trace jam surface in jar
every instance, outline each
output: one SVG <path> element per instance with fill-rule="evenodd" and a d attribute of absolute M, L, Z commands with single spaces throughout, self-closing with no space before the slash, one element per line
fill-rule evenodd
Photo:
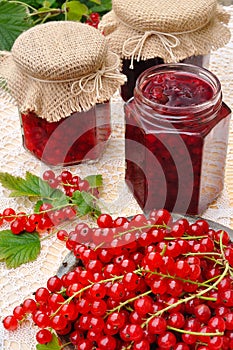
<path fill-rule="evenodd" d="M 111 133 L 110 116 L 110 104 L 108 103 L 98 104 L 91 109 L 85 112 L 75 112 L 68 117 L 55 122 L 49 122 L 42 118 L 37 117 L 36 113 L 30 112 L 26 114 L 21 114 L 21 119 L 23 134 L 23 143 L 25 148 L 45 163 L 51 165 L 69 165 L 78 164 L 84 161 L 97 161 L 101 156 Z"/>
<path fill-rule="evenodd" d="M 174 107 L 185 107 L 194 105 L 198 105 L 205 102 L 210 100 L 213 96 L 213 90 L 210 84 L 201 79 L 186 73 L 180 72 L 169 72 L 167 73 L 159 74 L 148 80 L 143 83 L 141 87 L 143 95 L 148 99 L 156 103 L 163 105 Z"/>
<path fill-rule="evenodd" d="M 230 114 L 230 110 L 221 100 L 221 93 L 209 80 L 204 78 L 206 70 L 202 70 L 202 74 L 197 75 L 189 71 L 182 71 L 181 64 L 179 70 L 171 70 L 155 74 L 152 68 L 141 75 L 133 98 L 125 105 L 126 131 L 126 141 L 125 146 L 126 168 L 125 178 L 136 199 L 145 212 L 155 208 L 164 207 L 170 211 L 193 214 L 201 214 L 207 207 L 219 194 L 223 187 L 224 174 Z M 192 67 L 191 65 L 183 65 L 183 68 Z"/>
<path fill-rule="evenodd" d="M 146 70 L 154 66 L 163 64 L 164 63 L 163 59 L 159 57 L 155 57 L 150 59 L 137 61 L 137 59 L 133 60 L 133 68 L 134 69 L 130 68 L 131 63 L 131 59 L 123 59 L 122 69 L 122 73 L 127 76 L 127 82 L 121 86 L 121 95 L 124 101 L 129 100 L 133 95 L 134 88 L 138 77 L 142 73 Z M 209 55 L 202 56 L 200 55 L 198 56 L 194 56 L 187 58 L 182 61 L 183 63 L 194 64 L 198 66 L 208 68 L 209 62 Z"/>

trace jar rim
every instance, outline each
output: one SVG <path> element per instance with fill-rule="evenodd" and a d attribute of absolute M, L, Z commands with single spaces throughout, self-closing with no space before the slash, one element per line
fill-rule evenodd
<path fill-rule="evenodd" d="M 163 109 L 163 111 L 175 112 L 179 113 L 188 108 L 188 110 L 194 113 L 201 110 L 204 110 L 209 107 L 211 103 L 216 103 L 221 96 L 221 84 L 217 76 L 212 72 L 205 68 L 191 64 L 181 63 L 166 63 L 151 67 L 142 72 L 137 79 L 135 86 L 134 92 L 134 96 L 140 96 L 141 101 L 148 106 L 157 109 Z M 213 95 L 211 99 L 207 101 L 195 105 L 185 106 L 168 106 L 152 101 L 143 94 L 141 88 L 140 88 L 142 83 L 146 78 L 151 77 L 158 74 L 162 72 L 172 72 L 177 72 L 190 73 L 205 81 L 209 83 L 213 89 Z"/>

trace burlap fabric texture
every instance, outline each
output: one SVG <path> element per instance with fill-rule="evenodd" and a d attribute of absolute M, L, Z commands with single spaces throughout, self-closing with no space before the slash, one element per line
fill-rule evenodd
<path fill-rule="evenodd" d="M 112 0 L 112 10 L 102 18 L 99 29 L 106 37 L 112 50 L 118 54 L 122 58 L 142 60 L 158 57 L 162 58 L 166 63 L 177 62 L 189 57 L 199 55 L 204 55 L 225 45 L 230 39 L 230 31 L 227 25 L 230 16 L 219 6 L 215 0 L 158 0 L 154 1 L 150 0 Z"/>
<path fill-rule="evenodd" d="M 38 117 L 44 118 L 48 121 L 52 122 L 68 116 L 74 112 L 86 111 L 96 104 L 109 100 L 112 96 L 126 80 L 125 76 L 119 72 L 120 58 L 109 50 L 105 37 L 96 29 L 86 24 L 69 21 L 56 21 L 36 26 L 26 31 L 17 38 L 10 53 L 3 53 L 0 62 L 0 77 L 7 82 L 7 87 L 17 104 L 21 113 L 32 111 L 36 113 Z"/>

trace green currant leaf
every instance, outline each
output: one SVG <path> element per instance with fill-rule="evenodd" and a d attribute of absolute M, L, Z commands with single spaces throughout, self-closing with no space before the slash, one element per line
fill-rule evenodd
<path fill-rule="evenodd" d="M 42 200 L 38 200 L 34 206 L 34 213 L 39 213 L 40 212 L 40 208 L 41 206 L 44 202 Z"/>
<path fill-rule="evenodd" d="M 59 350 L 63 348 L 59 345 L 59 341 L 56 335 L 53 334 L 53 337 L 51 342 L 44 344 L 37 344 L 36 347 L 37 350 Z"/>
<path fill-rule="evenodd" d="M 23 0 L 23 3 L 27 4 L 27 5 L 32 7 L 36 9 L 42 5 L 44 0 Z"/>
<path fill-rule="evenodd" d="M 8 173 L 0 172 L 0 182 L 3 186 L 11 191 L 10 196 L 15 197 L 24 196 L 45 198 L 52 201 L 52 202 L 59 199 L 59 202 L 63 201 L 65 203 L 68 201 L 64 193 L 60 190 L 51 188 L 47 182 L 43 180 L 39 177 L 27 171 L 24 179 L 18 176 L 14 176 Z"/>
<path fill-rule="evenodd" d="M 19 195 L 28 196 L 30 196 L 30 191 L 32 192 L 32 196 L 36 196 L 50 198 L 52 195 L 56 190 L 52 189 L 47 182 L 43 180 L 39 177 L 29 172 L 26 172 L 25 180 L 21 178 L 21 181 L 19 181 Z M 1 176 L 0 179 L 1 181 Z"/>
<path fill-rule="evenodd" d="M 64 194 L 62 195 L 60 197 L 60 195 L 56 197 L 54 195 L 52 199 L 52 200 L 46 202 L 50 202 L 53 206 L 54 208 L 63 207 L 68 205 L 69 202 L 70 204 L 70 198 Z"/>
<path fill-rule="evenodd" d="M 85 215 L 91 211 L 91 205 L 90 207 L 89 203 L 85 202 L 84 198 L 83 197 L 83 193 L 85 192 L 75 191 L 72 196 L 72 203 L 77 205 L 78 206 L 78 210 L 81 216 Z M 91 199 L 91 203 L 93 201 L 92 197 Z"/>
<path fill-rule="evenodd" d="M 112 8 L 112 1 L 110 0 L 101 0 L 101 4 L 98 5 L 98 4 L 92 6 L 91 8 L 92 12 L 96 12 L 104 14 L 105 13 L 111 10 Z"/>
<path fill-rule="evenodd" d="M 15 197 L 22 196 L 38 196 L 40 192 L 39 179 L 39 178 L 34 175 L 27 173 L 26 176 L 27 180 L 23 179 L 22 178 L 18 176 L 14 176 L 8 173 L 5 173 L 1 172 L 0 175 L 0 183 L 6 188 L 12 191 L 10 195 Z"/>
<path fill-rule="evenodd" d="M 39 213 L 40 212 L 40 208 L 42 204 L 46 202 L 47 203 L 51 203 L 54 209 L 59 209 L 60 207 L 64 207 L 68 205 L 70 201 L 69 197 L 68 197 L 64 195 L 63 196 L 59 196 L 56 198 L 51 198 L 51 200 L 47 199 L 43 201 L 44 200 L 38 200 L 34 206 L 34 211 L 35 213 Z"/>
<path fill-rule="evenodd" d="M 91 188 L 95 188 L 100 187 L 103 185 L 102 175 L 88 175 L 90 176 L 86 176 L 85 179 L 86 180 L 88 181 Z"/>
<path fill-rule="evenodd" d="M 54 3 L 55 5 L 55 0 L 38 0 L 38 3 L 42 3 L 40 4 L 44 7 L 51 7 Z"/>
<path fill-rule="evenodd" d="M 72 203 L 77 205 L 78 209 L 79 212 L 81 216 L 84 216 L 90 213 L 94 213 L 99 216 L 100 212 L 99 208 L 95 205 L 93 196 L 89 193 L 84 191 L 81 192 L 77 190 L 77 191 L 74 192 L 72 196 Z"/>
<path fill-rule="evenodd" d="M 0 45 L 0 50 L 10 51 L 13 44 L 16 39 L 22 32 L 26 30 L 32 26 L 32 22 L 27 15 L 27 7 L 22 4 L 10 1 L 0 0 L 0 38 L 1 36 Z"/>
<path fill-rule="evenodd" d="M 83 4 L 78 1 L 67 1 L 69 2 L 65 2 L 62 6 L 62 9 L 67 11 L 67 20 L 80 21 L 83 15 L 87 15 L 88 13 L 88 7 L 84 4 Z"/>
<path fill-rule="evenodd" d="M 0 232 L 0 260 L 5 261 L 7 268 L 15 268 L 25 263 L 35 260 L 39 254 L 41 248 L 39 236 L 37 233 L 30 233 L 26 232 L 19 235 L 15 235 L 9 230 L 5 230 Z"/>

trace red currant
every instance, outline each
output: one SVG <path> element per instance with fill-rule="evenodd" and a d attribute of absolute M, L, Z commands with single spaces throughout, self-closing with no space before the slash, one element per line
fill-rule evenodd
<path fill-rule="evenodd" d="M 51 342 L 52 338 L 52 333 L 47 329 L 41 329 L 43 330 L 39 330 L 36 335 L 36 339 L 39 344 L 46 344 L 50 342 Z"/>
<path fill-rule="evenodd" d="M 18 319 L 14 316 L 12 315 L 8 315 L 10 316 L 6 316 L 3 320 L 3 325 L 6 330 L 13 331 L 11 330 L 16 330 L 18 326 Z"/>

